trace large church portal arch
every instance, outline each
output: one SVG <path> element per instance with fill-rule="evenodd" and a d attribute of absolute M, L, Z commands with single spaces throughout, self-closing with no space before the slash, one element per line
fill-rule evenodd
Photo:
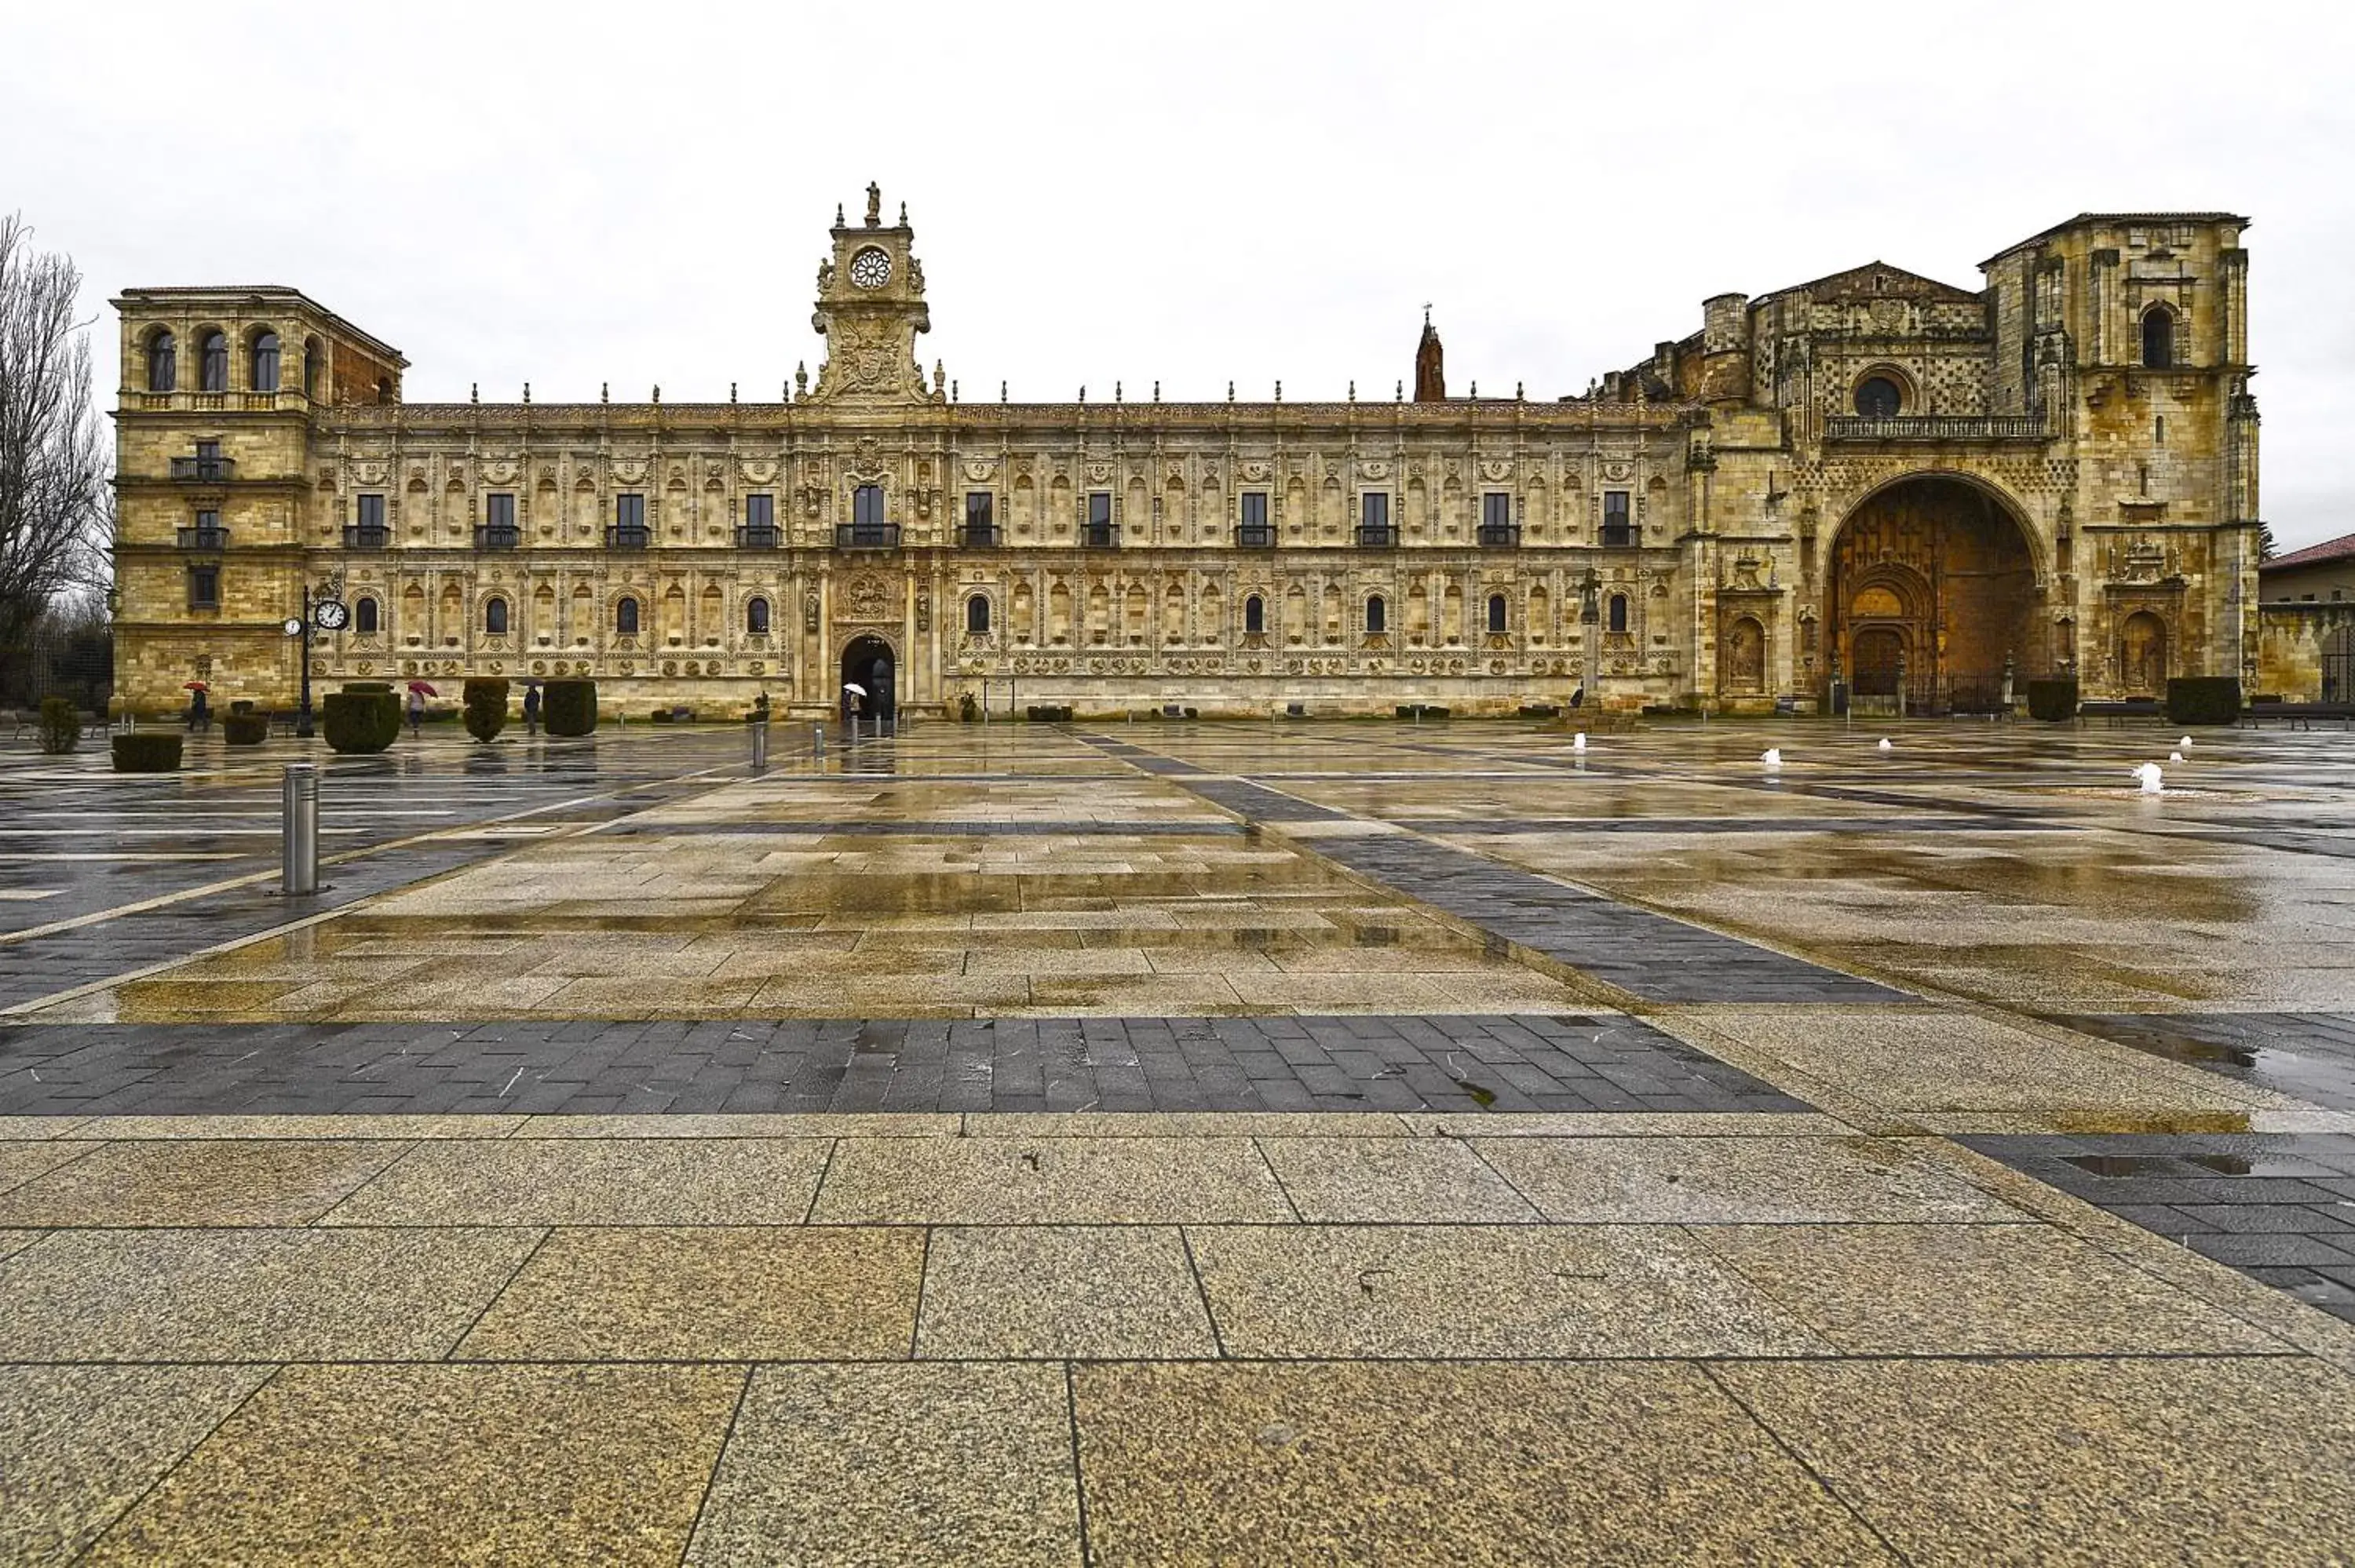
<path fill-rule="evenodd" d="M 2030 535 L 2009 502 L 1987 487 L 1956 475 L 1920 474 L 1899 480 L 1868 495 L 1841 524 L 1830 554 L 1826 608 L 1833 649 L 1858 704 L 1868 711 L 1896 708 L 1902 679 L 1905 712 L 1992 711 L 1999 706 L 2008 659 L 2017 682 L 2046 673 L 2049 652 L 2037 615 L 2037 570 Z"/>

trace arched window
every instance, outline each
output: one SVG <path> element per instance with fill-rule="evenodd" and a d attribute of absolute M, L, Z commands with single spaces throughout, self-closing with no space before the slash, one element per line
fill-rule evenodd
<path fill-rule="evenodd" d="M 748 600 L 746 607 L 746 630 L 749 634 L 767 635 L 771 628 L 771 606 L 765 598 L 756 597 Z"/>
<path fill-rule="evenodd" d="M 2144 315 L 2142 323 L 2142 363 L 2146 368 L 2167 369 L 2174 367 L 2174 313 L 2162 305 L 2153 307 Z"/>
<path fill-rule="evenodd" d="M 986 634 L 990 630 L 991 618 L 990 602 L 986 596 L 975 594 L 967 599 L 965 609 L 966 629 L 969 634 L 979 635 Z"/>
<path fill-rule="evenodd" d="M 377 401 L 380 404 L 389 404 L 393 400 L 392 385 L 389 377 L 379 377 L 376 384 Z"/>
<path fill-rule="evenodd" d="M 615 606 L 614 628 L 617 635 L 631 636 L 637 634 L 640 621 L 639 603 L 633 598 L 624 597 Z"/>
<path fill-rule="evenodd" d="M 252 391 L 266 393 L 276 393 L 280 385 L 281 353 L 280 339 L 274 332 L 264 331 L 253 338 L 250 358 L 250 387 Z"/>
<path fill-rule="evenodd" d="M 229 366 L 229 344 L 225 334 L 215 330 L 203 335 L 200 347 L 200 390 L 206 392 L 223 392 L 227 390 Z"/>
<path fill-rule="evenodd" d="M 318 395 L 318 387 L 322 358 L 321 348 L 317 338 L 307 339 L 304 348 L 303 366 L 303 390 L 306 397 L 315 399 Z"/>
<path fill-rule="evenodd" d="M 1263 599 L 1257 594 L 1247 598 L 1244 607 L 1244 630 L 1247 634 L 1264 634 L 1264 608 Z"/>
<path fill-rule="evenodd" d="M 1625 594 L 1613 594 L 1608 600 L 1606 628 L 1612 633 L 1625 634 L 1628 630 L 1628 601 Z"/>
<path fill-rule="evenodd" d="M 1503 595 L 1492 595 L 1487 599 L 1487 631 L 1492 634 L 1501 634 L 1507 630 L 1507 600 Z"/>
<path fill-rule="evenodd" d="M 378 602 L 373 597 L 362 597 L 355 603 L 353 622 L 355 630 L 360 633 L 376 633 L 379 628 L 379 610 Z"/>
<path fill-rule="evenodd" d="M 1376 595 L 1368 597 L 1365 609 L 1365 629 L 1368 634 L 1379 634 L 1386 631 L 1386 602 L 1382 596 Z"/>
<path fill-rule="evenodd" d="M 486 635 L 502 636 L 507 633 L 509 614 L 507 602 L 505 599 L 494 597 L 485 601 L 484 615 L 484 629 Z"/>
<path fill-rule="evenodd" d="M 158 329 L 149 338 L 147 351 L 147 389 L 155 392 L 169 392 L 176 389 L 176 352 L 175 336 L 169 330 Z"/>
<path fill-rule="evenodd" d="M 1861 417 L 1878 418 L 1893 418 L 1900 414 L 1902 405 L 1902 393 L 1896 382 L 1887 376 L 1871 376 L 1858 384 L 1854 397 L 1855 410 Z"/>

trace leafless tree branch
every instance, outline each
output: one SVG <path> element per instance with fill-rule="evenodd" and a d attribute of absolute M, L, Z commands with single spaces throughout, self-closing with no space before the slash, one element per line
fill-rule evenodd
<path fill-rule="evenodd" d="M 89 329 L 74 319 L 81 277 L 69 257 L 36 250 L 19 215 L 0 217 L 0 658 L 21 645 L 32 624 L 63 593 L 101 584 L 108 566 L 112 499 L 108 481 L 109 449 L 96 395 Z"/>

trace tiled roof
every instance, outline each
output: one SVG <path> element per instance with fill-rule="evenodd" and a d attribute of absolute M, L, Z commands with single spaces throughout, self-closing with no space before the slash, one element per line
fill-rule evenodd
<path fill-rule="evenodd" d="M 2312 566 L 2355 557 L 2355 533 L 2311 546 L 2289 554 L 2276 556 L 2260 565 L 2261 573 L 2298 567 Z"/>

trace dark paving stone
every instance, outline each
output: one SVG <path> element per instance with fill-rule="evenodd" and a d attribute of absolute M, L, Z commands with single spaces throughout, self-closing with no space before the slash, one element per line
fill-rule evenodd
<path fill-rule="evenodd" d="M 501 1025 L 20 1025 L 0 1029 L 0 1114 L 271 1114 L 485 1109 L 562 1111 L 822 1108 L 842 1110 L 1155 1109 L 1292 1110 L 1346 1101 L 1354 1107 L 1711 1111 L 1811 1109 L 1689 1044 L 1627 1017 L 1573 1015 L 1560 1019 L 1469 1017 L 1301 1019 L 727 1022 L 688 1027 L 575 1020 L 521 1042 Z M 1294 1033 L 1332 1040 L 1328 1052 Z"/>
<path fill-rule="evenodd" d="M 2339 1135 L 2270 1134 L 2106 1135 L 1967 1137 L 1956 1140 L 2309 1303 L 2355 1322 L 2355 1193 L 2344 1197 L 2291 1172 L 2331 1168 L 2349 1157 L 2350 1139 Z"/>
<path fill-rule="evenodd" d="M 2328 1108 L 2355 1110 L 2355 1013 L 2251 1012 L 2247 1013 L 2060 1015 L 2053 1022 L 2157 1055 L 2191 1065 L 2238 1081 L 2284 1093 Z"/>

